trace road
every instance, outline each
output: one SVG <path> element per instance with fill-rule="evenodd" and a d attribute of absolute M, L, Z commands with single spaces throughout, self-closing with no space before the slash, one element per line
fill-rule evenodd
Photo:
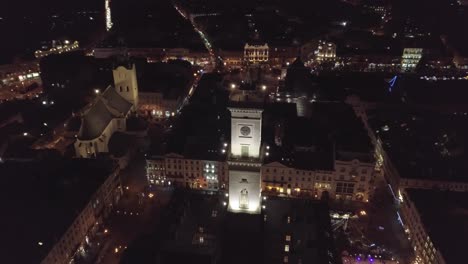
<path fill-rule="evenodd" d="M 188 12 L 183 10 L 180 5 L 177 5 L 174 1 L 174 7 L 182 17 L 190 22 L 194 29 L 199 35 L 202 40 L 203 43 L 208 52 L 209 52 L 210 56 L 211 65 L 215 66 L 216 64 L 216 56 L 212 45 L 209 41 L 208 37 L 207 36 L 197 25 L 194 20 L 195 19 L 190 19 L 189 13 Z"/>

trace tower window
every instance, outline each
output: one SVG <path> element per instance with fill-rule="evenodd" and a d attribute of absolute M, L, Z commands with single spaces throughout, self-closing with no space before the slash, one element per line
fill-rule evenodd
<path fill-rule="evenodd" d="M 128 93 L 129 91 L 129 87 L 127 85 L 126 90 Z"/>
<path fill-rule="evenodd" d="M 120 92 L 124 91 L 123 90 L 121 85 L 119 88 Z"/>

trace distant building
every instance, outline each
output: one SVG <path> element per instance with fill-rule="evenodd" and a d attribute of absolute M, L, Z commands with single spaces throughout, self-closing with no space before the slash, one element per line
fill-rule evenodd
<path fill-rule="evenodd" d="M 403 193 L 403 197 L 401 205 L 401 214 L 406 233 L 413 247 L 415 254 L 415 258 L 413 263 L 436 263 L 440 264 L 451 263 L 461 263 L 465 262 L 466 256 L 465 251 L 468 240 L 468 224 L 466 213 L 468 210 L 468 193 L 434 190 L 406 189 Z"/>
<path fill-rule="evenodd" d="M 415 69 L 419 63 L 423 55 L 423 49 L 421 48 L 405 48 L 403 51 L 401 62 L 401 71 L 405 72 L 409 72 L 415 70 Z"/>
<path fill-rule="evenodd" d="M 119 66 L 113 70 L 114 82 L 114 86 L 110 86 L 101 94 L 98 90 L 97 99 L 83 112 L 81 120 L 81 126 L 74 145 L 77 157 L 87 158 L 94 157 L 100 153 L 109 151 L 108 146 L 109 140 L 116 131 L 126 132 L 126 121 L 130 114 L 136 110 L 138 105 L 138 87 L 136 77 L 135 65 L 127 67 Z"/>
<path fill-rule="evenodd" d="M 310 42 L 306 44 L 301 47 L 301 58 L 308 63 L 328 61 L 336 59 L 336 45 L 335 43 L 323 40 L 316 40 Z"/>
<path fill-rule="evenodd" d="M 139 101 L 139 113 L 144 116 L 150 117 L 154 121 L 158 121 L 175 116 L 182 108 L 194 91 L 195 82 L 198 74 L 194 72 L 192 66 L 189 62 L 178 60 L 164 63 L 151 63 L 142 68 L 138 75 L 139 85 L 139 91 L 138 95 Z"/>
<path fill-rule="evenodd" d="M 330 60 L 335 58 L 336 56 L 336 46 L 334 43 L 330 42 L 322 41 L 320 40 L 318 44 L 317 50 L 313 53 L 316 55 L 317 60 L 321 61 L 326 60 Z"/>
<path fill-rule="evenodd" d="M 267 62 L 269 58 L 269 49 L 268 44 L 257 44 L 259 45 L 254 44 L 250 44 L 246 43 L 244 47 L 244 61 L 250 63 L 255 63 L 253 64 Z"/>
<path fill-rule="evenodd" d="M 384 19 L 387 14 L 388 10 L 387 9 L 387 3 L 386 5 L 385 1 L 379 0 L 369 0 L 371 1 L 366 1 L 363 5 L 364 10 L 378 15 Z"/>
<path fill-rule="evenodd" d="M 110 3 L 111 5 L 111 0 L 105 0 L 105 25 L 106 31 L 110 31 L 112 29 L 113 25 L 112 19 L 111 8 Z"/>
<path fill-rule="evenodd" d="M 78 41 L 74 41 L 72 42 L 68 40 L 60 41 L 54 41 L 56 40 L 52 41 L 50 45 L 45 45 L 40 49 L 35 51 L 34 54 L 37 59 L 39 59 L 47 56 L 53 54 L 61 54 L 66 52 L 70 52 L 79 49 L 79 43 Z"/>

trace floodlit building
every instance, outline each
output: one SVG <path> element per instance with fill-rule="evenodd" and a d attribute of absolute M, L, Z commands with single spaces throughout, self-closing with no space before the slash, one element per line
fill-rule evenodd
<path fill-rule="evenodd" d="M 317 48 L 315 52 L 314 53 L 316 56 L 317 60 L 321 61 L 323 60 L 327 60 L 334 59 L 336 56 L 336 46 L 334 43 L 325 41 L 319 40 Z"/>
<path fill-rule="evenodd" d="M 307 112 L 313 113 L 308 117 L 297 117 L 296 105 L 292 103 L 275 103 L 268 105 L 231 102 L 229 108 L 230 114 L 230 130 L 231 140 L 192 145 L 185 143 L 184 149 L 176 153 L 168 153 L 147 158 L 147 175 L 149 184 L 177 185 L 191 188 L 211 191 L 228 190 L 229 204 L 229 211 L 256 213 L 259 209 L 259 198 L 261 193 L 274 196 L 307 197 L 318 199 L 326 197 L 348 201 L 367 202 L 372 199 L 376 182 L 382 178 L 381 171 L 376 165 L 372 146 L 363 125 L 353 112 L 351 107 L 336 103 L 306 103 Z M 333 139 L 327 136 L 327 126 L 321 123 L 325 119 L 334 120 L 333 125 L 339 131 Z M 193 137 L 202 143 L 204 137 L 217 138 L 217 134 L 212 134 L 200 123 L 202 137 Z M 214 119 L 207 122 L 216 129 L 217 118 L 214 112 Z M 267 124 L 263 118 L 268 115 Z M 196 128 L 185 128 L 189 131 Z"/>
<path fill-rule="evenodd" d="M 81 117 L 81 126 L 74 144 L 77 157 L 87 158 L 94 157 L 99 153 L 105 152 L 109 152 L 108 143 L 114 132 L 119 131 L 123 132 L 126 131 L 126 119 L 137 109 L 138 103 L 138 87 L 137 83 L 135 65 L 129 66 L 119 66 L 113 70 L 114 81 L 114 85 L 109 85 L 103 93 L 98 92 L 96 100 L 85 109 Z"/>
<path fill-rule="evenodd" d="M 254 63 L 254 64 L 258 63 L 267 62 L 269 58 L 269 48 L 268 44 L 250 44 L 246 43 L 244 47 L 244 61 L 250 63 Z"/>
<path fill-rule="evenodd" d="M 229 210 L 233 212 L 237 212 L 260 213 L 261 178 L 260 171 L 261 166 L 260 157 L 262 126 L 262 115 L 263 109 L 256 105 L 245 105 L 241 104 L 235 104 L 229 107 L 231 114 L 231 142 L 230 155 L 228 159 L 229 169 Z"/>
<path fill-rule="evenodd" d="M 412 71 L 416 68 L 422 57 L 423 53 L 423 49 L 421 48 L 404 48 L 401 63 L 401 70 L 404 72 Z"/>
<path fill-rule="evenodd" d="M 110 31 L 112 29 L 113 25 L 112 19 L 111 8 L 110 3 L 111 5 L 111 0 L 105 0 L 105 25 L 106 31 Z"/>
<path fill-rule="evenodd" d="M 77 41 L 71 41 L 67 40 L 61 41 L 54 41 L 56 40 L 52 41 L 50 45 L 46 45 L 42 46 L 42 48 L 34 52 L 35 57 L 38 59 L 45 57 L 52 54 L 60 54 L 77 50 L 79 49 L 79 42 Z"/>
<path fill-rule="evenodd" d="M 323 40 L 314 40 L 302 46 L 300 51 L 301 53 L 301 57 L 305 62 L 311 63 L 315 61 L 318 62 L 333 60 L 336 58 L 336 45 L 335 43 Z"/>

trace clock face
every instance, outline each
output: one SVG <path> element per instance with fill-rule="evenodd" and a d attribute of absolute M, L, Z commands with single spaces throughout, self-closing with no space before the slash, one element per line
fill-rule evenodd
<path fill-rule="evenodd" d="M 251 129 L 247 126 L 242 126 L 240 129 L 240 131 L 241 135 L 246 136 L 247 136 L 251 133 Z"/>

